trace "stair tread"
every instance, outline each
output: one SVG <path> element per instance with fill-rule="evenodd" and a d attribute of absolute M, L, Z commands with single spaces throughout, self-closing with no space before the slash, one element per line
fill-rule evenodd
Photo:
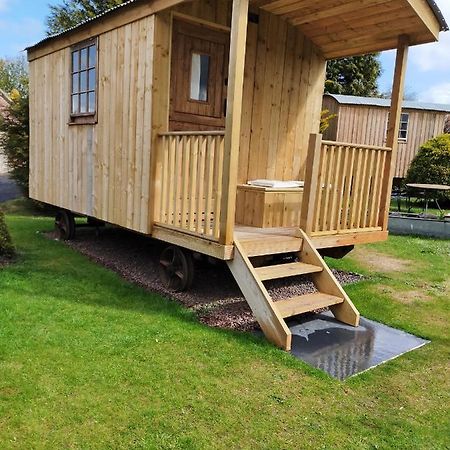
<path fill-rule="evenodd" d="M 344 299 L 339 297 L 319 292 L 313 293 L 298 296 L 282 300 L 275 302 L 276 307 L 280 314 L 285 318 L 319 309 L 338 304 L 343 303 Z"/>
<path fill-rule="evenodd" d="M 278 254 L 299 252 L 302 246 L 302 239 L 294 237 L 282 236 L 278 236 L 270 239 L 255 239 L 242 241 L 241 243 L 248 257 L 271 255 Z"/>
<path fill-rule="evenodd" d="M 259 277 L 262 281 L 274 279 L 284 278 L 292 276 L 309 274 L 314 273 L 320 272 L 323 270 L 322 267 L 310 264 L 299 262 L 294 262 L 292 263 L 278 264 L 276 265 L 259 267 L 255 269 Z"/>

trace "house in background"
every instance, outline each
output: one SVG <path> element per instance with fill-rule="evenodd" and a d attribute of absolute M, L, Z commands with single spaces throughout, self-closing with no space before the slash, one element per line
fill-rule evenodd
<path fill-rule="evenodd" d="M 3 116 L 11 101 L 6 93 L 0 89 L 0 117 Z M 8 170 L 6 164 L 6 159 L 3 153 L 3 151 L 1 147 L 0 148 L 0 174 L 5 174 Z"/>
<path fill-rule="evenodd" d="M 391 101 L 386 99 L 330 94 L 324 94 L 323 108 L 338 116 L 330 121 L 330 127 L 324 132 L 324 139 L 333 141 L 355 143 L 376 146 L 386 146 L 386 141 L 388 121 Z M 443 133 L 446 122 L 450 116 L 450 105 L 442 104 L 422 103 L 410 101 L 403 102 L 400 127 L 398 139 L 398 148 L 394 178 L 404 178 L 412 160 L 424 142 Z"/>

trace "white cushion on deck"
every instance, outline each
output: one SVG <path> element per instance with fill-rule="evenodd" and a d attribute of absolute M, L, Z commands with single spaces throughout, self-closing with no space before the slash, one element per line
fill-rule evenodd
<path fill-rule="evenodd" d="M 274 180 L 262 179 L 259 179 L 248 181 L 248 185 L 257 186 L 271 188 L 293 188 L 304 187 L 304 181 L 288 181 Z"/>

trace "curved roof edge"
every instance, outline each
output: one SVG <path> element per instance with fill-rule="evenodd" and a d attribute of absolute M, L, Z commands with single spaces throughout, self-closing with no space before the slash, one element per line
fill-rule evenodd
<path fill-rule="evenodd" d="M 331 94 L 326 93 L 325 96 L 329 96 L 335 99 L 340 104 L 347 105 L 371 106 L 389 108 L 391 103 L 390 99 L 377 98 L 371 97 L 365 97 L 345 95 Z M 412 101 L 404 101 L 402 107 L 405 109 L 409 109 L 424 110 L 450 113 L 450 104 L 446 104 L 428 103 Z"/>
<path fill-rule="evenodd" d="M 448 31 L 449 27 L 439 7 L 434 0 L 427 0 L 428 3 L 440 24 L 441 28 L 441 31 Z"/>

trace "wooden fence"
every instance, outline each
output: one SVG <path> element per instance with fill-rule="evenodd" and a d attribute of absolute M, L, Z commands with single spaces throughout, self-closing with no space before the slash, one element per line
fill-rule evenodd
<path fill-rule="evenodd" d="M 155 214 L 155 222 L 159 225 L 166 226 L 216 241 L 220 238 L 220 211 L 222 191 L 222 181 L 224 149 L 224 132 L 173 132 L 160 134 L 158 149 L 160 163 L 157 167 L 157 180 L 160 180 L 159 199 L 156 203 Z"/>
<path fill-rule="evenodd" d="M 309 235 L 321 235 L 382 230 L 382 221 L 380 217 L 380 210 L 386 200 L 382 198 L 383 184 L 387 182 L 385 178 L 386 166 L 389 160 L 387 156 L 391 150 L 390 148 L 325 141 L 321 141 L 321 135 L 312 135 L 307 162 L 307 171 L 302 210 L 302 226 Z"/>

